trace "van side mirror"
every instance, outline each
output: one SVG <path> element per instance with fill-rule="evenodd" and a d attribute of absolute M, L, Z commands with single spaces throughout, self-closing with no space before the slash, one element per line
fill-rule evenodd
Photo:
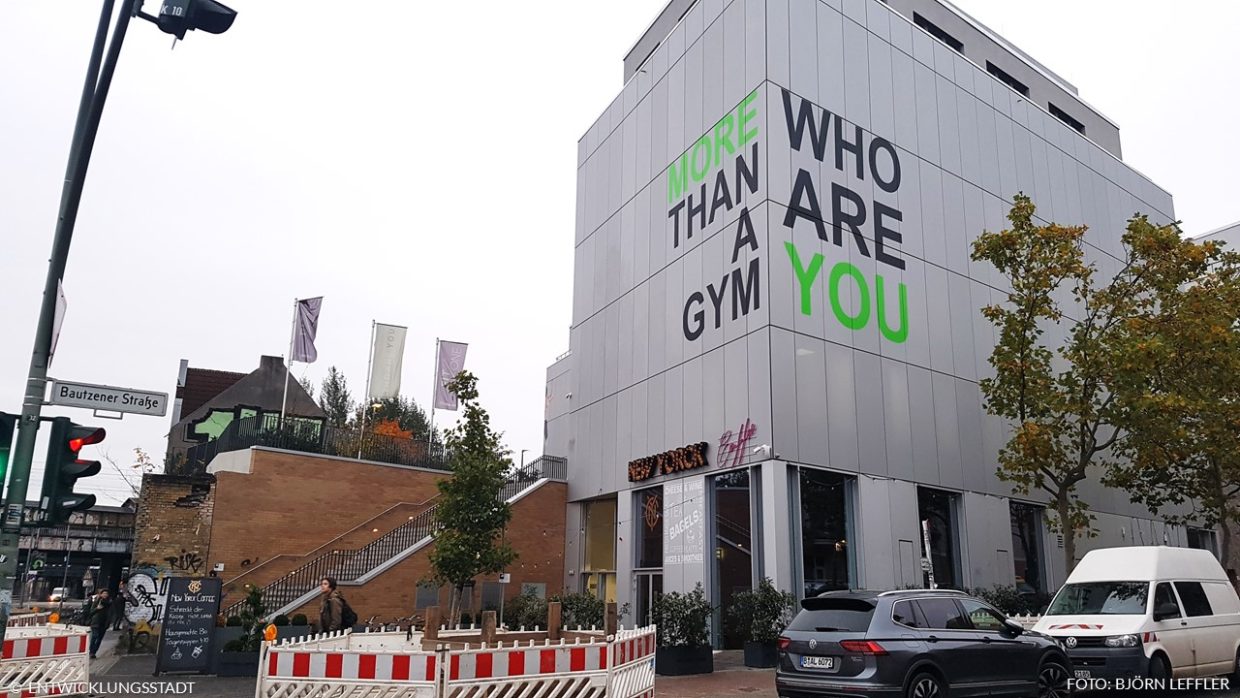
<path fill-rule="evenodd" d="M 1010 619 L 1005 619 L 1003 623 L 1007 632 L 1013 636 L 1017 636 L 1021 635 L 1025 632 L 1025 628 L 1017 622 Z"/>
<path fill-rule="evenodd" d="M 1153 620 L 1158 621 L 1180 617 L 1180 612 L 1178 606 L 1174 603 L 1170 602 L 1166 602 L 1156 606 L 1153 616 Z"/>

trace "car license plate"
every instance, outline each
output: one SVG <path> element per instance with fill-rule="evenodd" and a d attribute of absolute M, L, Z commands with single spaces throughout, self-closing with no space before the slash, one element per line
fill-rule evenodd
<path fill-rule="evenodd" d="M 833 671 L 837 670 L 837 657 L 806 656 L 801 656 L 801 667 L 805 668 L 820 669 L 828 671 Z"/>
<path fill-rule="evenodd" d="M 1075 678 L 1080 679 L 1087 679 L 1091 678 L 1091 672 L 1088 670 L 1075 670 L 1074 673 Z"/>

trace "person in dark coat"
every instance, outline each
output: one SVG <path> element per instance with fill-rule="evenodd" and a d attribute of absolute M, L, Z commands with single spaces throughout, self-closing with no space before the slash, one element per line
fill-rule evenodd
<path fill-rule="evenodd" d="M 124 591 L 125 582 L 122 582 L 121 589 L 116 596 L 112 606 L 112 629 L 116 631 L 120 631 L 125 629 L 126 619 L 125 613 L 126 603 L 126 599 Z"/>
<path fill-rule="evenodd" d="M 89 619 L 91 630 L 90 650 L 89 654 L 90 658 L 94 659 L 109 625 L 111 605 L 110 594 L 106 588 L 97 593 L 92 603 Z"/>
<path fill-rule="evenodd" d="M 344 601 L 342 595 L 337 589 L 337 581 L 331 577 L 326 577 L 321 580 L 320 589 L 323 595 L 320 613 L 320 632 L 332 632 L 342 629 Z"/>

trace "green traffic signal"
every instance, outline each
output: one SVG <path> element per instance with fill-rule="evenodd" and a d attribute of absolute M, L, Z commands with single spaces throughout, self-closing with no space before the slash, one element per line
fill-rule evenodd
<path fill-rule="evenodd" d="M 79 425 L 64 417 L 53 418 L 44 476 L 40 507 L 45 512 L 48 523 L 66 522 L 72 512 L 88 509 L 95 505 L 96 497 L 92 494 L 80 494 L 73 491 L 79 479 L 99 474 L 102 465 L 97 461 L 78 459 L 83 446 L 98 444 L 106 438 L 106 431 L 101 428 Z"/>

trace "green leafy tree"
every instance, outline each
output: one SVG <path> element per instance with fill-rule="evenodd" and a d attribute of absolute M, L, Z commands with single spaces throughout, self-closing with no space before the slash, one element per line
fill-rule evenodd
<path fill-rule="evenodd" d="M 1240 379 L 1240 255 L 1226 251 L 1216 242 L 1199 243 L 1170 236 L 1163 244 L 1175 248 L 1192 281 L 1160 285 L 1157 295 L 1157 311 L 1127 324 L 1115 385 L 1132 435 L 1124 444 L 1128 459 L 1114 467 L 1106 480 L 1175 523 L 1222 524 L 1224 555 L 1230 555 L 1234 524 L 1240 516 Z"/>
<path fill-rule="evenodd" d="M 1159 287 L 1185 279 L 1184 261 L 1167 241 L 1177 236 L 1175 226 L 1153 226 L 1141 215 L 1130 220 L 1123 238 L 1124 257 L 1114 275 L 1101 282 L 1093 265 L 1085 262 L 1083 244 L 1085 226 L 1037 225 L 1034 220 L 1035 207 L 1027 196 L 1018 195 L 1009 214 L 1010 229 L 982 234 L 973 244 L 973 260 L 990 262 L 1002 275 L 1011 289 L 1004 302 L 985 307 L 982 314 L 999 329 L 999 339 L 989 360 L 995 374 L 979 382 L 988 412 L 1012 422 L 1012 437 L 998 454 L 1000 478 L 1011 483 L 1019 494 L 1039 492 L 1049 495 L 1053 509 L 1052 524 L 1063 536 L 1068 570 L 1075 566 L 1077 534 L 1093 535 L 1092 516 L 1076 491 L 1081 482 L 1116 468 L 1126 430 L 1116 395 L 1110 388 L 1128 323 L 1152 313 Z M 1051 347 L 1045 337 L 1046 327 L 1069 322 L 1066 340 Z M 1062 289 L 1071 293 L 1071 308 L 1062 307 Z"/>
<path fill-rule="evenodd" d="M 326 414 L 329 426 L 344 427 L 348 426 L 350 417 L 354 410 L 354 402 L 348 388 L 346 378 L 335 366 L 331 366 L 327 376 L 322 382 L 318 403 Z"/>
<path fill-rule="evenodd" d="M 440 500 L 436 508 L 434 540 L 435 545 L 430 554 L 433 577 L 437 583 L 450 585 L 453 590 L 449 618 L 457 617 L 462 587 L 477 576 L 502 572 L 516 558 L 516 554 L 503 539 L 504 530 L 511 517 L 511 508 L 499 498 L 511 463 L 497 433 L 491 428 L 489 415 L 478 402 L 477 379 L 467 371 L 462 371 L 447 385 L 447 389 L 457 396 L 463 408 L 463 420 L 444 437 L 453 476 L 439 481 Z"/>

